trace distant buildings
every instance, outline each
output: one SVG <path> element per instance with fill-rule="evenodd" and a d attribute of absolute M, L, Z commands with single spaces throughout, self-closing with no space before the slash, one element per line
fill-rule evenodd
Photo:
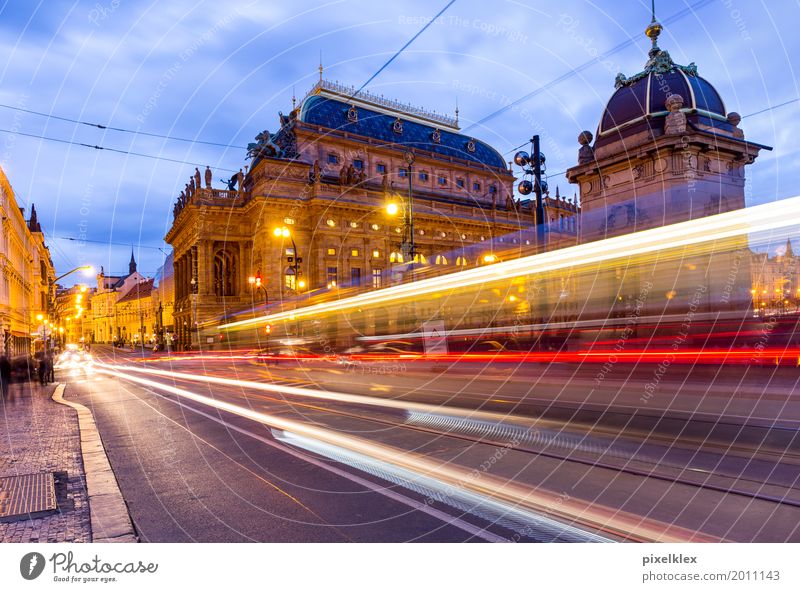
<path fill-rule="evenodd" d="M 52 338 L 52 326 L 47 318 L 50 301 L 53 295 L 55 274 L 53 265 L 34 206 L 31 206 L 30 216 L 26 221 L 23 207 L 19 207 L 12 187 L 4 171 L 0 168 L 0 212 L 2 216 L 2 240 L 0 244 L 0 266 L 2 270 L 2 279 L 0 283 L 0 351 L 3 355 L 16 356 L 31 352 L 46 339 Z"/>

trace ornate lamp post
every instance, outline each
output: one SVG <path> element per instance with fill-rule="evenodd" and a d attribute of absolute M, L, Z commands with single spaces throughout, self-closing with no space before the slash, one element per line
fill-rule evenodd
<path fill-rule="evenodd" d="M 534 135 L 531 139 L 531 155 L 524 151 L 517 152 L 513 158 L 516 165 L 522 167 L 525 176 L 530 176 L 533 180 L 526 178 L 519 183 L 518 190 L 522 195 L 528 195 L 535 191 L 535 203 L 537 250 L 542 253 L 545 248 L 545 232 L 544 207 L 542 195 L 548 189 L 547 182 L 540 177 L 546 170 L 545 163 L 546 157 L 540 150 L 540 139 L 538 135 Z"/>

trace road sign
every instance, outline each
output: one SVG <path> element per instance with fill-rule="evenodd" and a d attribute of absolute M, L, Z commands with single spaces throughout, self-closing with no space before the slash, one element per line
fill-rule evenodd
<path fill-rule="evenodd" d="M 423 323 L 423 342 L 426 355 L 448 354 L 447 341 L 444 322 L 443 320 L 436 320 L 434 321 L 427 321 Z"/>

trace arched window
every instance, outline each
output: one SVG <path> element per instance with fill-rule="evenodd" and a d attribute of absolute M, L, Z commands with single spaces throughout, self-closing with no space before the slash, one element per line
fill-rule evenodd
<path fill-rule="evenodd" d="M 402 254 L 397 252 L 392 252 L 390 255 L 390 262 L 393 263 L 402 263 L 404 262 Z"/>
<path fill-rule="evenodd" d="M 427 259 L 423 254 L 419 253 L 414 255 L 414 260 L 413 258 L 414 263 L 428 264 L 428 260 Z"/>
<path fill-rule="evenodd" d="M 236 292 L 236 268 L 234 256 L 226 250 L 219 250 L 214 257 L 214 291 L 217 296 L 233 296 Z"/>
<path fill-rule="evenodd" d="M 458 266 L 462 266 L 462 267 L 467 265 L 467 261 L 466 257 L 460 256 L 459 256 L 456 261 L 456 265 Z"/>
<path fill-rule="evenodd" d="M 449 263 L 448 262 L 447 258 L 443 255 L 437 255 L 435 259 L 435 264 L 438 265 L 446 265 Z"/>

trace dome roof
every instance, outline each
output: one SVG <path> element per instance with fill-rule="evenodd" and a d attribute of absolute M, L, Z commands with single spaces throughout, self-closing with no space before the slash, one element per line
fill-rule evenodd
<path fill-rule="evenodd" d="M 342 99 L 332 93 L 322 92 L 305 97 L 300 107 L 299 118 L 302 122 L 352 134 L 369 137 L 384 143 L 388 146 L 400 146 L 404 148 L 416 148 L 444 156 L 457 158 L 487 167 L 503 169 L 507 166 L 502 156 L 492 147 L 484 142 L 456 132 L 457 129 L 443 122 L 438 126 L 435 121 L 429 124 L 410 113 L 373 108 L 360 101 Z"/>
<path fill-rule="evenodd" d="M 694 63 L 684 66 L 674 63 L 668 52 L 659 48 L 656 41 L 662 27 L 654 18 L 646 32 L 652 43 L 648 60 L 643 71 L 629 78 L 620 73 L 616 79 L 616 90 L 606 105 L 598 129 L 598 138 L 615 131 L 624 136 L 639 130 L 642 126 L 633 126 L 637 123 L 665 117 L 669 112 L 664 103 L 670 95 L 680 95 L 683 99 L 683 112 L 707 119 L 726 122 L 726 109 L 721 97 L 714 87 L 697 73 L 697 68 Z M 630 133 L 622 130 L 632 125 Z"/>
<path fill-rule="evenodd" d="M 709 82 L 694 73 L 688 68 L 684 68 L 674 64 L 666 73 L 645 72 L 645 76 L 639 77 L 631 83 L 622 83 L 617 89 L 608 102 L 600 122 L 598 133 L 600 135 L 636 122 L 648 117 L 666 116 L 669 112 L 664 103 L 670 95 L 677 94 L 684 98 L 684 111 L 697 113 L 725 120 L 726 112 L 721 96 Z"/>

